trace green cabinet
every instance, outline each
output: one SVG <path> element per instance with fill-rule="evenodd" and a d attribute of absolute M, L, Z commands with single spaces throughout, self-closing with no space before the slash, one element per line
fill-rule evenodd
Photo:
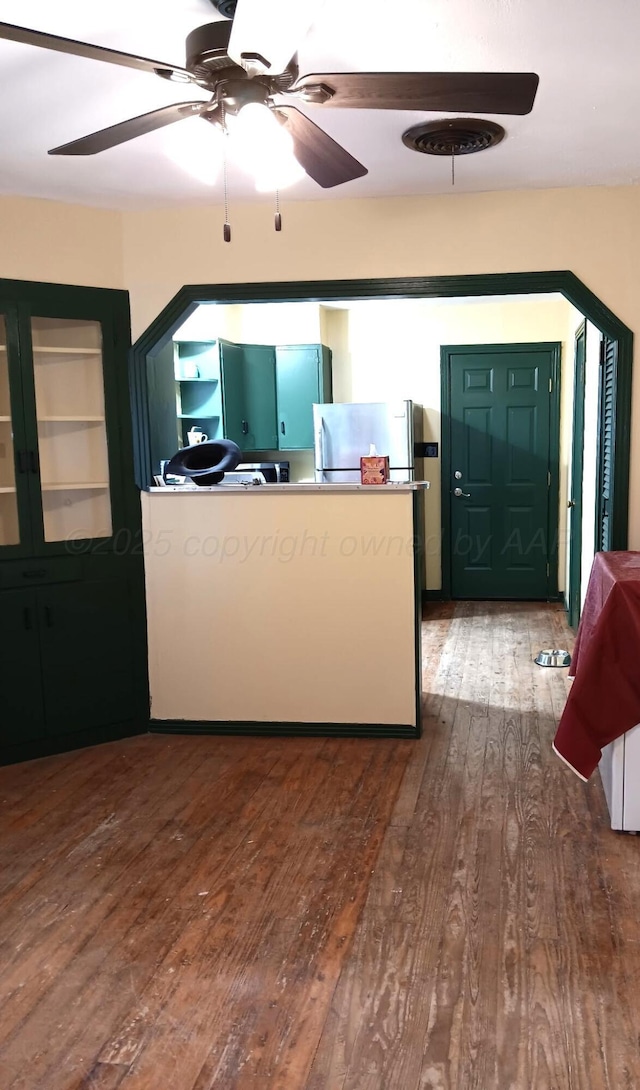
<path fill-rule="evenodd" d="M 120 722 L 135 702 L 135 656 L 133 629 L 132 589 L 128 579 L 85 579 L 85 581 L 67 585 L 63 584 L 40 588 L 36 593 L 37 603 L 45 729 L 47 734 L 55 736 L 82 732 Z"/>
<path fill-rule="evenodd" d="M 20 757 L 28 753 L 27 744 L 40 741 L 49 750 L 73 744 L 78 735 L 85 741 L 98 729 L 109 734 L 109 729 L 129 718 L 137 697 L 134 608 L 135 589 L 127 579 L 91 579 L 75 583 L 44 586 L 32 589 L 0 591 L 0 623 L 3 651 L 0 668 L 3 713 L 0 722 L 0 748 L 4 757 Z"/>
<path fill-rule="evenodd" d="M 128 298 L 126 292 L 0 280 L 0 625 L 3 629 L 0 698 L 0 760 L 18 760 L 69 747 L 76 735 L 80 745 L 144 729 L 148 719 L 145 612 L 139 500 L 133 478 L 132 430 L 127 367 L 130 341 Z M 115 649 L 126 645 L 129 660 L 126 685 L 115 667 Z M 117 637 L 112 649 L 109 642 L 117 628 Z"/>
<path fill-rule="evenodd" d="M 29 590 L 12 590 L 0 592 L 0 644 L 2 651 L 0 658 L 0 700 L 2 708 L 0 719 L 0 749 L 22 742 L 27 743 L 44 736 L 44 714 L 41 685 L 37 669 L 39 653 L 37 622 L 37 609 L 35 591 Z"/>
<path fill-rule="evenodd" d="M 222 438 L 233 440 L 244 453 L 313 448 L 313 403 L 331 401 L 331 351 L 324 345 L 270 345 L 242 344 L 220 339 L 208 341 L 170 341 L 147 357 L 147 392 L 149 412 L 149 440 L 152 475 L 159 475 L 162 461 L 171 458 L 178 448 L 189 445 L 189 431 L 195 427 L 211 440 Z"/>
<path fill-rule="evenodd" d="M 278 450 L 308 449 L 314 446 L 312 404 L 330 402 L 332 398 L 331 365 L 331 351 L 324 345 L 286 345 L 276 347 L 276 377 L 278 424 Z"/>
<path fill-rule="evenodd" d="M 0 550 L 4 556 L 67 552 L 68 541 L 112 541 L 117 528 L 126 521 L 123 493 L 123 444 L 110 434 L 108 420 L 121 427 L 120 414 L 129 401 L 115 362 L 119 352 L 126 351 L 126 338 L 118 342 L 118 331 L 108 301 L 90 289 L 66 289 L 61 293 L 40 291 L 29 297 L 0 300 Z"/>

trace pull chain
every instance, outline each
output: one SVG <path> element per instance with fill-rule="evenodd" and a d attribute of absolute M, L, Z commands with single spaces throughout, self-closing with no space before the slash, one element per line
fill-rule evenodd
<path fill-rule="evenodd" d="M 279 191 L 280 190 L 276 189 L 275 194 L 275 231 L 279 233 L 282 229 L 282 219 L 280 211 Z"/>
<path fill-rule="evenodd" d="M 221 104 L 221 117 L 224 136 L 223 151 L 223 181 L 224 203 L 224 215 L 223 238 L 225 242 L 231 242 L 231 226 L 229 222 L 228 205 L 228 188 L 227 165 L 227 143 L 228 135 L 227 131 L 224 104 L 224 100 Z"/>

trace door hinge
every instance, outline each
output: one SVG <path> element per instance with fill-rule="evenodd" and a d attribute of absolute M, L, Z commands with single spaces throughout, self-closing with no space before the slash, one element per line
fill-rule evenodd
<path fill-rule="evenodd" d="M 551 473 L 552 472 L 548 471 L 547 478 L 547 484 L 548 488 L 550 487 L 551 483 Z"/>
<path fill-rule="evenodd" d="M 548 563 L 547 562 L 546 569 L 547 578 L 549 578 L 550 574 L 550 564 Z"/>
<path fill-rule="evenodd" d="M 553 382 L 552 378 L 549 378 L 549 391 L 551 394 L 553 387 Z"/>

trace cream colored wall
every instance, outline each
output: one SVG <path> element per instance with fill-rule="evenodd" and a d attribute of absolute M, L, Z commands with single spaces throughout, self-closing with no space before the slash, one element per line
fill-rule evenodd
<path fill-rule="evenodd" d="M 149 643 L 149 669 L 152 717 L 158 719 L 415 725 L 416 691 L 413 493 L 374 489 L 348 493 L 328 490 L 307 495 L 300 492 L 256 489 L 245 492 L 161 492 L 142 494 Z"/>
<path fill-rule="evenodd" d="M 332 353 L 332 382 L 333 400 L 337 402 L 346 402 L 353 401 L 351 380 L 352 374 L 350 355 L 350 344 L 349 329 L 350 313 L 348 308 L 336 308 L 320 306 L 321 343 L 330 348 Z"/>
<path fill-rule="evenodd" d="M 0 278 L 117 288 L 124 288 L 122 218 L 120 213 L 48 201 L 19 198 L 0 198 Z"/>
<path fill-rule="evenodd" d="M 124 214 L 124 277 L 131 294 L 134 336 L 139 336 L 183 284 L 397 277 L 570 269 L 625 322 L 634 330 L 640 307 L 640 187 L 580 188 L 379 200 L 302 202 L 283 205 L 283 232 L 274 233 L 270 206 L 259 204 L 234 208 L 232 244 L 222 242 L 222 209 L 180 209 Z M 640 549 L 640 385 L 634 382 L 633 399 L 629 546 Z"/>
<path fill-rule="evenodd" d="M 317 303 L 268 303 L 233 305 L 206 305 L 197 307 L 174 334 L 176 339 L 213 339 L 220 337 L 248 344 L 319 343 L 321 339 L 319 307 Z"/>

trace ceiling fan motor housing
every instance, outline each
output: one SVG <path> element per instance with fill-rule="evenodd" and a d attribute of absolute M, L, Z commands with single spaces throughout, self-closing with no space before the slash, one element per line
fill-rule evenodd
<path fill-rule="evenodd" d="M 234 17 L 237 4 L 237 0 L 211 0 L 213 6 L 221 15 L 230 20 Z"/>
<path fill-rule="evenodd" d="M 219 21 L 201 26 L 189 33 L 186 39 L 186 68 L 194 73 L 199 84 L 214 92 L 219 81 L 228 79 L 249 81 L 252 77 L 228 56 L 228 49 L 232 23 L 225 21 Z M 287 90 L 295 83 L 299 73 L 296 57 L 292 57 L 284 72 L 272 76 L 262 73 L 260 78 L 266 85 L 271 93 L 279 93 Z"/>

